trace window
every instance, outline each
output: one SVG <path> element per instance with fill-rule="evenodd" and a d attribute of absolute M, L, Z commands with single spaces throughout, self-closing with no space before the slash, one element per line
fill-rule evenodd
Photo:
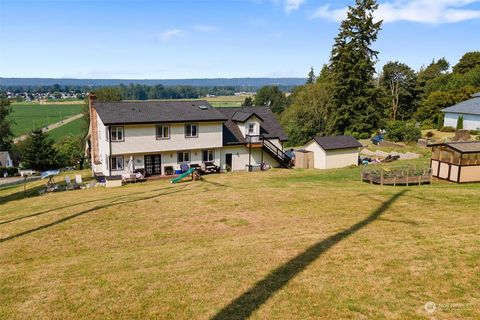
<path fill-rule="evenodd" d="M 123 156 L 112 156 L 111 159 L 111 170 L 123 170 L 124 166 L 124 160 Z"/>
<path fill-rule="evenodd" d="M 122 127 L 111 127 L 111 141 L 124 141 L 124 128 Z"/>
<path fill-rule="evenodd" d="M 159 140 L 164 139 L 168 139 L 171 137 L 169 136 L 170 126 L 168 125 L 160 125 L 156 126 L 156 139 Z"/>
<path fill-rule="evenodd" d="M 251 135 L 255 133 L 255 123 L 248 123 L 247 130 L 248 134 Z"/>
<path fill-rule="evenodd" d="M 190 152 L 187 151 L 177 152 L 177 162 L 180 163 L 190 162 Z"/>
<path fill-rule="evenodd" d="M 214 160 L 215 153 L 214 150 L 203 150 L 203 156 L 202 161 L 205 162 L 213 162 Z"/>
<path fill-rule="evenodd" d="M 191 138 L 198 137 L 198 125 L 196 124 L 186 124 L 185 127 L 185 135 L 187 138 Z"/>

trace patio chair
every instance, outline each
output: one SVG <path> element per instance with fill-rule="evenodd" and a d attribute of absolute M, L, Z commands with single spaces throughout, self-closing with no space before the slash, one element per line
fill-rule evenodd
<path fill-rule="evenodd" d="M 77 185 L 81 185 L 83 183 L 82 176 L 80 175 L 75 175 L 75 182 Z"/>
<path fill-rule="evenodd" d="M 72 184 L 70 177 L 71 176 L 66 176 L 65 179 L 66 186 L 66 190 L 74 190 L 75 188 L 74 184 Z"/>

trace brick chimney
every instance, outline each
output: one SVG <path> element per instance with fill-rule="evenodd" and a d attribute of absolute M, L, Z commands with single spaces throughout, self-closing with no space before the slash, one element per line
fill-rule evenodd
<path fill-rule="evenodd" d="M 97 98 L 94 92 L 89 93 L 89 106 L 90 122 L 91 144 L 91 158 L 92 164 L 100 164 L 101 162 L 99 151 L 98 130 L 97 113 L 94 107 L 94 100 Z"/>

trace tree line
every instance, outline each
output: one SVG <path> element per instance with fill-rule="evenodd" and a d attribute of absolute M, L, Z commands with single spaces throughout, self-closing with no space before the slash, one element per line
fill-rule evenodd
<path fill-rule="evenodd" d="M 330 60 L 317 76 L 312 68 L 309 73 L 306 84 L 298 87 L 287 97 L 275 87 L 266 87 L 259 90 L 255 99 L 246 100 L 244 105 L 261 105 L 267 102 L 278 115 L 284 128 L 289 136 L 291 145 L 301 145 L 316 135 L 352 134 L 357 137 L 369 137 L 383 127 L 392 132 L 404 131 L 399 135 L 405 139 L 414 141 L 419 138 L 420 132 L 419 128 L 441 128 L 443 124 L 443 117 L 440 110 L 470 98 L 473 93 L 480 91 L 480 51 L 468 52 L 451 69 L 449 62 L 443 58 L 436 60 L 416 71 L 401 61 L 391 61 L 385 64 L 378 75 L 375 69 L 379 53 L 371 48 L 380 33 L 382 22 L 374 22 L 373 13 L 379 7 L 375 0 L 356 0 L 355 5 L 350 7 L 346 18 L 341 24 L 332 48 Z"/>

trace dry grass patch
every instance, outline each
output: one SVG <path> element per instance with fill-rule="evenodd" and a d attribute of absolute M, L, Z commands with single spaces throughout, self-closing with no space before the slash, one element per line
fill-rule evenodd
<path fill-rule="evenodd" d="M 0 204 L 0 318 L 11 319 L 36 318 L 141 319 L 148 318 L 181 319 L 274 318 L 304 319 L 309 318 L 421 319 L 429 317 L 423 307 L 428 300 L 439 304 L 434 316 L 444 319 L 480 317 L 480 259 L 479 186 L 439 183 L 429 186 L 402 188 L 373 186 L 359 182 L 358 168 L 329 171 L 275 170 L 263 173 L 244 173 L 207 176 L 204 181 L 172 185 L 165 181 L 155 181 L 118 188 L 72 191 L 19 200 L 8 196 L 17 191 L 14 187 L 0 192 L 11 200 Z"/>

